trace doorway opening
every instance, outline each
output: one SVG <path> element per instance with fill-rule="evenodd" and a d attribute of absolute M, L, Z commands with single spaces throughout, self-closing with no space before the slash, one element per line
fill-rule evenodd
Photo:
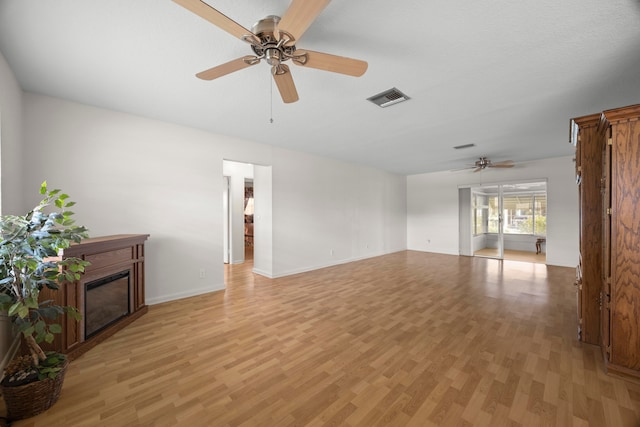
<path fill-rule="evenodd" d="M 230 266 L 242 264 L 242 269 L 268 277 L 272 277 L 272 181 L 271 166 L 267 166 L 227 160 L 223 160 L 223 248 L 225 268 L 225 283 L 227 283 L 227 272 Z"/>
<path fill-rule="evenodd" d="M 244 262 L 252 264 L 251 268 L 253 268 L 253 263 L 254 255 L 253 257 L 254 239 L 254 223 L 255 205 L 254 192 L 253 179 L 245 178 L 244 195 Z"/>
<path fill-rule="evenodd" d="M 546 180 L 536 182 L 495 184 L 472 187 L 470 192 L 471 200 L 471 243 L 473 256 L 485 257 L 537 263 L 546 263 L 546 241 L 547 201 Z"/>

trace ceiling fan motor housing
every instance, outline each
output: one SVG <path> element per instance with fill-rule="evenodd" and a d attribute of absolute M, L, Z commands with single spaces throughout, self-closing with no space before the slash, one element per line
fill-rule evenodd
<path fill-rule="evenodd" d="M 277 25 L 281 18 L 275 15 L 270 15 L 255 23 L 251 29 L 252 33 L 256 35 L 260 42 L 260 46 L 252 42 L 251 47 L 255 54 L 260 57 L 264 57 L 270 65 L 277 65 L 289 59 L 294 53 L 296 49 L 295 44 L 288 44 L 295 40 L 290 34 L 280 30 L 281 37 L 276 37 Z M 283 36 L 287 39 L 283 42 L 279 41 Z"/>
<path fill-rule="evenodd" d="M 491 165 L 491 161 L 485 157 L 480 157 L 480 159 L 475 162 L 476 167 L 483 169 Z"/>

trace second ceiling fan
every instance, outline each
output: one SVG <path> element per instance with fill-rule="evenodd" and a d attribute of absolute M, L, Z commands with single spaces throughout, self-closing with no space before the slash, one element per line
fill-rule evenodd
<path fill-rule="evenodd" d="M 250 45 L 254 55 L 247 55 L 198 73 L 197 77 L 206 80 L 212 80 L 257 64 L 264 59 L 271 67 L 272 74 L 284 103 L 296 102 L 299 98 L 289 67 L 283 63 L 289 60 L 296 65 L 358 77 L 364 74 L 368 66 L 367 62 L 355 59 L 307 50 L 297 50 L 295 43 L 304 33 L 315 19 L 331 0 L 293 0 L 282 18 L 273 15 L 265 17 L 256 23 L 250 31 L 201 0 L 173 0 L 173 1 Z"/>
<path fill-rule="evenodd" d="M 475 163 L 475 164 L 465 169 L 473 169 L 473 172 L 478 172 L 487 168 L 510 168 L 514 166 L 514 162 L 512 160 L 508 160 L 497 162 L 493 162 L 486 157 L 480 157 Z"/>

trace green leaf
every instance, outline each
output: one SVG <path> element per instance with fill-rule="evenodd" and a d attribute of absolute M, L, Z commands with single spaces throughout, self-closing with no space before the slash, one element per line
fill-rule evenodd
<path fill-rule="evenodd" d="M 49 326 L 49 330 L 51 333 L 58 334 L 62 332 L 62 328 L 61 325 L 57 324 L 52 324 L 50 325 Z"/>
<path fill-rule="evenodd" d="M 44 318 L 51 319 L 56 319 L 60 315 L 60 311 L 54 306 L 55 307 L 48 307 L 40 308 L 39 311 L 40 315 Z"/>
<path fill-rule="evenodd" d="M 40 189 L 40 194 L 43 195 L 47 193 L 47 184 L 46 180 L 42 182 Z"/>
<path fill-rule="evenodd" d="M 29 314 L 29 309 L 28 307 L 23 305 L 18 311 L 18 316 L 22 318 L 26 318 Z"/>
<path fill-rule="evenodd" d="M 41 334 L 45 332 L 45 327 L 46 325 L 44 321 L 40 320 L 41 321 L 36 322 L 34 326 L 35 326 L 35 332 L 38 332 L 36 333 Z"/>
<path fill-rule="evenodd" d="M 21 307 L 23 306 L 22 302 L 18 301 L 19 302 L 16 302 L 9 308 L 8 313 L 7 313 L 9 317 L 15 316 L 18 312 Z"/>
<path fill-rule="evenodd" d="M 67 307 L 67 308 L 71 309 L 67 311 L 68 316 L 72 318 L 77 321 L 81 320 L 82 318 L 82 316 L 78 310 L 74 307 Z"/>
<path fill-rule="evenodd" d="M 54 341 L 54 335 L 50 333 L 47 333 L 44 338 L 44 341 L 50 344 L 51 343 Z"/>

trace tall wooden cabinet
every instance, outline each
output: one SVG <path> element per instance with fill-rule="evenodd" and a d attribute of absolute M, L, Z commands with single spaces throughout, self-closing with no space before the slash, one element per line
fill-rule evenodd
<path fill-rule="evenodd" d="M 589 116 L 573 120 L 577 170 L 580 174 L 579 183 L 581 221 L 580 232 L 580 242 L 582 281 L 578 291 L 582 300 L 582 341 L 601 345 L 607 372 L 640 379 L 640 104 L 606 111 L 598 115 Z M 599 316 L 593 316 L 596 306 Z M 599 224 L 595 226 L 596 216 Z M 596 268 L 592 263 L 600 264 Z M 594 279 L 599 274 L 600 280 Z M 596 297 L 597 305 L 592 300 Z"/>

